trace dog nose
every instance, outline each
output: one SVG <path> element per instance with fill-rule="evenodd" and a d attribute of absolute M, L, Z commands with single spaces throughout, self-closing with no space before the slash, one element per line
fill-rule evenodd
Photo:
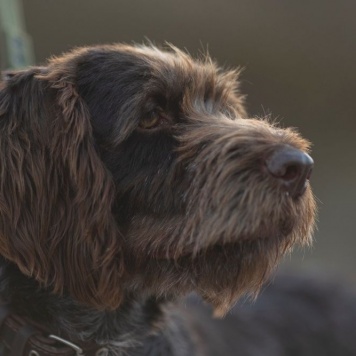
<path fill-rule="evenodd" d="M 296 198 L 302 195 L 306 189 L 307 183 L 311 175 L 314 163 L 312 158 L 307 154 L 291 147 L 284 147 L 278 149 L 269 156 L 266 161 L 267 170 L 273 177 L 277 179 L 290 195 L 291 197 Z"/>

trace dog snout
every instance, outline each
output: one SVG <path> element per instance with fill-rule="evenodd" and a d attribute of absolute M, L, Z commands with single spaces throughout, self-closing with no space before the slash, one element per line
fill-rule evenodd
<path fill-rule="evenodd" d="M 303 194 L 306 188 L 307 182 L 309 180 L 314 164 L 313 159 L 306 153 L 294 148 L 286 146 L 286 147 L 279 148 L 270 155 L 266 160 L 266 166 L 268 171 L 271 176 L 278 180 L 279 184 L 287 191 L 292 198 L 297 198 Z"/>

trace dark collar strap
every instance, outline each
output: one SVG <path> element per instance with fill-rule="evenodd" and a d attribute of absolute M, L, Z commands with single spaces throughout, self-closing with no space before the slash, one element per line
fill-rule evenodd
<path fill-rule="evenodd" d="M 47 335 L 38 328 L 30 324 L 23 319 L 11 313 L 6 305 L 0 307 L 0 355 L 3 356 L 107 356 L 108 350 L 104 347 L 92 344 L 88 345 L 82 345 L 78 346 L 69 341 L 54 335 Z"/>

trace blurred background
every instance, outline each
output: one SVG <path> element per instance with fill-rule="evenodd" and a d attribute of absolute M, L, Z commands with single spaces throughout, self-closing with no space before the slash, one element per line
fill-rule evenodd
<path fill-rule="evenodd" d="M 244 66 L 242 89 L 247 95 L 247 105 L 250 116 L 261 116 L 271 113 L 285 126 L 297 127 L 302 134 L 313 142 L 313 155 L 316 165 L 311 181 L 319 204 L 319 221 L 314 246 L 306 251 L 296 251 L 280 268 L 289 268 L 324 271 L 328 275 L 337 275 L 356 281 L 356 53 L 356 0 L 329 1 L 325 0 L 294 1 L 290 0 L 69 0 L 0 0 L 1 38 L 1 67 L 21 66 L 30 63 L 43 64 L 47 58 L 77 46 L 116 42 L 141 43 L 148 39 L 159 45 L 167 41 L 187 50 L 194 55 L 208 48 L 211 56 L 224 66 Z"/>

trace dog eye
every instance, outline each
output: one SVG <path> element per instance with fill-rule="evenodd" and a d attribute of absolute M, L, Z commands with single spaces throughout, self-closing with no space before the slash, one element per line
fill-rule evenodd
<path fill-rule="evenodd" d="M 141 119 L 139 126 L 142 129 L 147 129 L 145 130 L 152 129 L 153 129 L 159 126 L 164 122 L 164 118 L 159 112 L 153 111 L 148 115 Z"/>

